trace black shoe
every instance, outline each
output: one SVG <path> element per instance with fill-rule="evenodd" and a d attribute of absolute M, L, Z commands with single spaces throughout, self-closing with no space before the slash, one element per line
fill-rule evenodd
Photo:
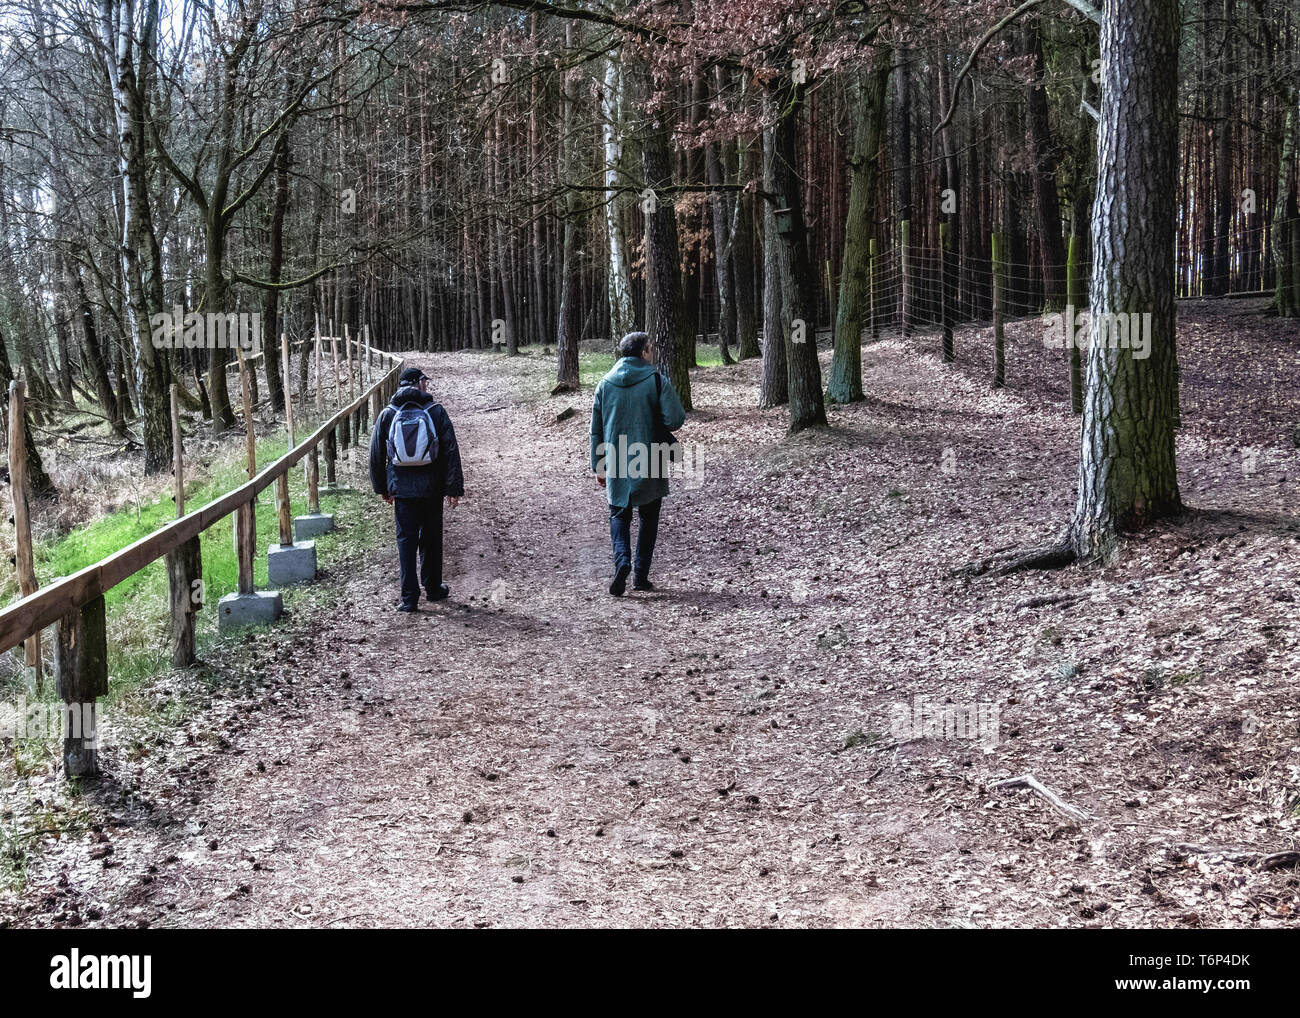
<path fill-rule="evenodd" d="M 633 584 L 634 590 L 641 591 L 652 591 L 656 589 L 654 584 L 646 577 L 635 577 Z"/>
<path fill-rule="evenodd" d="M 397 611 L 405 613 L 411 613 L 418 612 L 418 604 L 410 604 L 403 602 L 398 605 Z"/>
<path fill-rule="evenodd" d="M 426 591 L 427 599 L 431 602 L 435 602 L 443 600 L 449 597 L 450 592 L 449 587 L 445 584 L 440 584 L 436 592 L 432 591 Z"/>
<path fill-rule="evenodd" d="M 627 578 L 631 571 L 631 566 L 624 565 L 619 567 L 612 582 L 609 587 L 610 594 L 617 597 L 623 595 L 626 589 L 626 584 Z"/>

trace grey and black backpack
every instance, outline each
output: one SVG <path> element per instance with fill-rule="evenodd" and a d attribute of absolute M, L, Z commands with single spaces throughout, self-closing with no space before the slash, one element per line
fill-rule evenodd
<path fill-rule="evenodd" d="M 439 456 L 439 442 L 433 420 L 427 408 L 409 403 L 397 411 L 389 427 L 387 445 L 388 461 L 395 466 L 404 467 L 430 466 Z"/>

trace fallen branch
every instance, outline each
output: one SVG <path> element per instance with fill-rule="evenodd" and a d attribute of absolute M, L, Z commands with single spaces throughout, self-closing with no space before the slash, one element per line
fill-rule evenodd
<path fill-rule="evenodd" d="M 1068 593 L 1059 593 L 1055 594 L 1039 595 L 1023 599 L 1014 606 L 1016 610 L 1043 607 L 1053 605 L 1067 605 L 1072 604 L 1082 599 L 1083 595 Z"/>
<path fill-rule="evenodd" d="M 1264 870 L 1300 865 L 1300 851 L 1290 850 L 1268 853 L 1238 846 L 1207 846 L 1182 843 L 1172 846 L 1174 852 L 1181 855 L 1199 854 L 1220 856 L 1226 861 L 1252 866 Z"/>
<path fill-rule="evenodd" d="M 1080 821 L 1091 819 L 1088 813 L 1063 801 L 1057 793 L 1041 783 L 1031 773 L 994 782 L 988 786 L 989 790 L 1015 788 L 1027 788 L 1044 799 L 1057 810 L 1074 819 Z"/>

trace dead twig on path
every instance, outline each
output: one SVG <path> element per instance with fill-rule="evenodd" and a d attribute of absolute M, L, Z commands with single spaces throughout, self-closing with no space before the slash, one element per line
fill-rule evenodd
<path fill-rule="evenodd" d="M 1059 795 L 1040 782 L 1031 774 L 1027 774 L 994 782 L 988 786 L 989 790 L 1015 788 L 1027 788 L 1044 799 L 1058 811 L 1078 821 L 1091 819 L 1090 814 L 1065 802 Z"/>

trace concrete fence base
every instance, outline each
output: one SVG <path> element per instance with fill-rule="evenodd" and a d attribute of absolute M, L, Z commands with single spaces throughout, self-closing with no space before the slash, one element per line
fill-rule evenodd
<path fill-rule="evenodd" d="M 311 513 L 294 518 L 294 534 L 295 540 L 300 542 L 333 531 L 335 527 L 333 514 Z"/>
<path fill-rule="evenodd" d="M 283 601 L 281 593 L 277 590 L 257 591 L 250 594 L 231 593 L 220 598 L 218 605 L 219 630 L 224 631 L 254 625 L 269 624 L 279 619 L 283 612 Z"/>
<path fill-rule="evenodd" d="M 277 587 L 312 581 L 316 577 L 317 563 L 315 541 L 309 540 L 289 545 L 271 544 L 267 552 L 268 574 L 268 582 Z"/>

